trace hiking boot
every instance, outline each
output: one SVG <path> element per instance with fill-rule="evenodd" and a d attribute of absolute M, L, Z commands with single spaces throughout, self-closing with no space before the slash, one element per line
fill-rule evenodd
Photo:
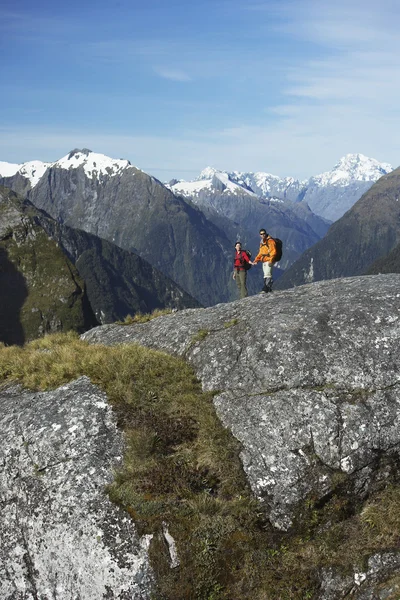
<path fill-rule="evenodd" d="M 273 280 L 272 278 L 267 278 L 263 281 L 265 282 L 264 284 L 265 290 L 263 291 L 267 292 L 265 293 L 272 292 L 272 288 Z"/>
<path fill-rule="evenodd" d="M 273 282 L 271 278 L 264 278 L 264 285 L 260 293 L 265 293 L 272 292 L 272 284 Z"/>

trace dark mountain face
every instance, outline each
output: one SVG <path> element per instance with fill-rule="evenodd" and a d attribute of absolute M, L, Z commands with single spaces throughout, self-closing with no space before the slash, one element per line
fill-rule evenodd
<path fill-rule="evenodd" d="M 367 269 L 365 274 L 369 275 L 371 274 L 400 273 L 400 244 L 398 244 L 389 254 L 374 261 L 371 266 Z"/>
<path fill-rule="evenodd" d="M 12 192 L 0 187 L 0 340 L 10 343 L 22 343 L 48 332 L 71 329 L 81 332 L 99 323 L 108 323 L 123 319 L 138 312 L 149 313 L 155 309 L 168 307 L 180 309 L 199 306 L 198 302 L 167 277 L 138 256 L 98 237 L 58 223 L 27 201 L 23 201 Z"/>
<path fill-rule="evenodd" d="M 156 268 L 175 281 L 205 306 L 234 298 L 236 291 L 231 280 L 232 246 L 226 235 L 206 219 L 200 210 L 174 195 L 158 181 L 134 167 L 130 166 L 114 176 L 88 177 L 82 167 L 70 169 L 55 167 L 49 168 L 36 186 L 29 193 L 29 199 L 33 204 L 64 224 L 87 231 L 112 242 L 124 249 L 134 251 Z"/>
<path fill-rule="evenodd" d="M 15 194 L 4 188 L 0 188 L 0 341 L 6 344 L 21 344 L 50 332 L 74 330 L 80 332 L 85 331 L 97 323 L 88 301 L 83 280 L 75 267 L 36 221 L 28 207 L 24 208 Z"/>
<path fill-rule="evenodd" d="M 333 224 L 324 238 L 308 250 L 304 254 L 280 279 L 276 287 L 282 289 L 319 280 L 363 274 L 375 260 L 388 255 L 395 246 L 400 243 L 400 167 L 375 183 L 342 218 Z"/>
<path fill-rule="evenodd" d="M 188 294 L 174 282 L 136 254 L 125 250 L 105 240 L 81 230 L 75 229 L 57 222 L 38 211 L 37 220 L 49 236 L 57 242 L 63 251 L 75 265 L 85 282 L 88 298 L 98 321 L 102 323 L 111 323 L 137 313 L 150 313 L 156 309 L 171 308 L 179 309 L 200 307 L 200 303 Z"/>

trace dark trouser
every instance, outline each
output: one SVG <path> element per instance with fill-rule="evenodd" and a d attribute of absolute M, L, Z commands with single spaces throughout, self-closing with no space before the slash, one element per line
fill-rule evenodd
<path fill-rule="evenodd" d="M 247 272 L 244 270 L 235 270 L 235 278 L 238 289 L 240 295 L 240 299 L 248 296 L 248 292 L 246 283 L 247 277 Z"/>

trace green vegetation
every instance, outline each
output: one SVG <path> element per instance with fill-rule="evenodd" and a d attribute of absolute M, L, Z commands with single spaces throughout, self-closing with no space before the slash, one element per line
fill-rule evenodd
<path fill-rule="evenodd" d="M 319 569 L 331 566 L 347 572 L 353 563 L 361 565 L 370 554 L 398 546 L 400 541 L 400 488 L 387 485 L 363 506 L 354 505 L 348 492 L 346 476 L 337 477 L 335 493 L 321 506 L 311 496 L 299 510 L 299 521 L 289 535 L 273 531 L 265 518 L 263 506 L 252 497 L 238 457 L 240 446 L 216 416 L 211 395 L 204 393 L 192 370 L 183 360 L 131 344 L 112 347 L 88 344 L 71 333 L 43 337 L 21 348 L 0 346 L 0 384 L 18 380 L 27 388 L 43 390 L 56 387 L 84 374 L 105 391 L 116 412 L 119 424 L 126 436 L 126 451 L 124 464 L 108 491 L 111 499 L 125 508 L 137 524 L 140 533 L 154 533 L 149 555 L 158 581 L 153 597 L 158 600 L 234 600 L 303 600 L 317 596 Z M 180 566 L 171 570 L 166 544 L 162 534 L 163 520 L 177 543 Z"/>
<path fill-rule="evenodd" d="M 120 321 L 116 324 L 123 325 L 129 325 L 139 323 L 145 323 L 155 318 L 173 313 L 171 308 L 166 308 L 164 309 L 157 309 L 152 312 L 147 314 L 143 314 L 139 312 L 134 315 L 127 315 L 123 321 Z"/>
<path fill-rule="evenodd" d="M 225 322 L 224 324 L 224 328 L 229 328 L 237 324 L 238 324 L 239 320 L 236 318 L 235 318 L 228 322 Z"/>
<path fill-rule="evenodd" d="M 4 213 L 13 203 L 21 215 L 21 223 L 7 229 L 0 242 L 0 270 L 9 274 L 3 283 L 3 301 L 0 305 L 0 328 L 7 343 L 18 343 L 35 338 L 51 331 L 63 331 L 74 330 L 83 333 L 87 328 L 87 311 L 85 304 L 84 284 L 76 269 L 53 240 L 49 239 L 44 230 L 28 217 L 29 210 L 25 216 L 17 199 L 7 202 L 1 207 Z M 17 340 L 15 331 L 19 327 L 20 333 Z"/>

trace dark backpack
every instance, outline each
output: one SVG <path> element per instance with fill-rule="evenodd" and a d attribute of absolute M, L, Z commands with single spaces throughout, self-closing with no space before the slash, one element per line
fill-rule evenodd
<path fill-rule="evenodd" d="M 249 270 L 252 266 L 252 265 L 243 259 L 242 260 L 242 264 L 245 270 Z M 244 253 L 246 253 L 250 261 L 252 255 L 250 251 L 248 250 L 243 250 Z"/>
<path fill-rule="evenodd" d="M 276 255 L 274 261 L 274 262 L 278 262 L 281 260 L 283 251 L 283 245 L 282 241 L 278 238 L 273 238 L 276 248 Z"/>

